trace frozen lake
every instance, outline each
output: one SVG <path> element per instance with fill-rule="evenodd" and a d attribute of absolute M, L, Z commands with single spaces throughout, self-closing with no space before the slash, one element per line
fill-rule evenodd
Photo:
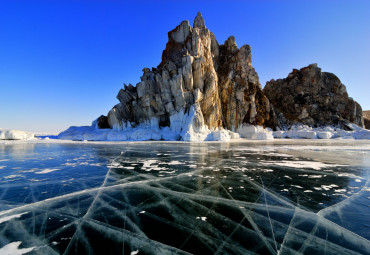
<path fill-rule="evenodd" d="M 0 143 L 0 254 L 126 254 L 343 254 L 370 254 L 370 189 L 369 180 L 370 158 L 370 141 L 338 140 L 321 141 L 309 140 L 242 141 L 228 143 L 142 142 L 135 143 L 59 142 L 54 141 L 26 142 L 9 141 Z"/>

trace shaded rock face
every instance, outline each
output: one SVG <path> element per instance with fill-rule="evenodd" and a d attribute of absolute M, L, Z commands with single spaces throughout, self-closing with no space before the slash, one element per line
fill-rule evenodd
<path fill-rule="evenodd" d="M 162 60 L 157 68 L 144 68 L 141 80 L 136 86 L 129 84 L 119 91 L 117 98 L 120 102 L 107 115 L 109 127 L 120 130 L 129 127 L 133 127 L 143 124 L 153 127 L 171 127 L 178 113 L 187 113 L 192 105 L 198 117 L 194 119 L 196 126 L 205 125 L 212 129 L 222 127 L 232 130 L 237 130 L 243 123 L 274 127 L 279 125 L 274 110 L 263 93 L 256 72 L 251 64 L 251 48 L 247 44 L 238 49 L 234 37 L 230 37 L 223 45 L 219 45 L 213 33 L 208 30 L 200 13 L 197 14 L 192 28 L 188 21 L 184 21 L 173 30 L 168 33 L 168 42 L 162 56 Z"/>
<path fill-rule="evenodd" d="M 325 72 L 321 72 L 321 69 L 317 67 L 317 64 L 313 64 L 299 70 L 295 69 L 284 79 L 273 80 L 267 82 L 263 91 L 271 103 L 278 111 L 284 115 L 286 123 L 290 125 L 300 123 L 315 127 L 320 126 L 329 125 L 340 126 L 344 123 L 349 121 L 363 128 L 363 120 L 361 107 L 358 103 L 348 96 L 346 88 L 334 74 Z"/>
<path fill-rule="evenodd" d="M 235 38 L 231 35 L 224 44 L 219 46 L 219 56 L 217 60 L 217 71 L 219 83 L 219 88 L 221 100 L 222 112 L 224 126 L 229 130 L 233 130 L 244 123 L 268 127 L 275 127 L 280 125 L 275 116 L 274 110 L 262 90 L 259 81 L 258 75 L 251 64 L 251 47 L 248 45 L 243 45 L 239 50 L 235 42 Z"/>
<path fill-rule="evenodd" d="M 106 116 L 102 115 L 97 119 L 97 127 L 100 129 L 109 129 L 110 127 L 108 122 L 108 118 Z"/>
<path fill-rule="evenodd" d="M 370 129 L 370 111 L 363 111 L 364 126 L 366 129 Z"/>

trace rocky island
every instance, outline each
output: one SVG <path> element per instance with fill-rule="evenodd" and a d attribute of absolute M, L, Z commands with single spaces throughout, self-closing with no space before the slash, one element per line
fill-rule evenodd
<path fill-rule="evenodd" d="M 219 44 L 215 36 L 206 26 L 202 14 L 198 13 L 192 26 L 185 20 L 168 34 L 168 41 L 162 55 L 161 63 L 155 68 L 144 68 L 141 80 L 136 86 L 125 84 L 116 97 L 120 102 L 112 108 L 106 116 L 102 115 L 88 127 L 71 127 L 59 135 L 59 139 L 84 140 L 182 140 L 186 141 L 227 140 L 242 137 L 253 139 L 294 138 L 333 138 L 337 137 L 370 138 L 369 132 L 363 129 L 364 123 L 361 106 L 348 95 L 345 87 L 334 74 L 322 72 L 315 63 L 299 70 L 295 69 L 286 79 L 272 80 L 262 89 L 257 73 L 252 65 L 251 49 L 250 45 L 237 46 L 234 37 L 230 36 L 223 44 Z"/>

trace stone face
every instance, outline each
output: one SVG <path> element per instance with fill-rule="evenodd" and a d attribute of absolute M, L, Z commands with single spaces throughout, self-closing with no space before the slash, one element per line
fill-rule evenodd
<path fill-rule="evenodd" d="M 366 129 L 370 129 L 370 111 L 363 111 L 364 126 Z"/>
<path fill-rule="evenodd" d="M 251 64 L 251 46 L 245 45 L 239 49 L 235 43 L 235 39 L 232 35 L 223 45 L 219 45 L 214 35 L 207 28 L 202 16 L 199 12 L 194 21 L 193 27 L 190 26 L 188 21 L 184 21 L 174 29 L 168 33 L 168 42 L 162 54 L 162 60 L 158 67 L 151 70 L 147 68 L 143 68 L 143 75 L 140 82 L 134 86 L 130 84 L 119 91 L 117 98 L 120 102 L 108 113 L 107 120 L 111 128 L 119 129 L 152 123 L 153 119 L 157 119 L 160 127 L 171 126 L 171 116 L 181 112 L 188 112 L 191 106 L 197 104 L 196 110 L 200 112 L 195 119 L 198 124 L 202 123 L 211 129 L 220 128 L 226 128 L 230 130 L 235 130 L 244 123 L 273 127 L 277 125 L 273 110 L 263 93 L 256 72 Z"/>
<path fill-rule="evenodd" d="M 346 88 L 334 74 L 325 72 L 321 72 L 321 69 L 317 67 L 317 64 L 312 64 L 299 70 L 295 69 L 284 79 L 272 80 L 266 83 L 264 90 L 265 94 L 271 103 L 277 110 L 283 114 L 286 120 L 286 124 L 295 124 L 300 123 L 311 126 L 337 125 L 342 126 L 342 123 L 351 122 L 363 128 L 362 108 L 358 103 L 348 96 Z"/>

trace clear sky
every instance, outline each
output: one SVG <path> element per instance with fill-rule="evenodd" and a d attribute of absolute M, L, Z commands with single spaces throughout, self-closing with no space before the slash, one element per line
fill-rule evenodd
<path fill-rule="evenodd" d="M 161 55 L 167 41 L 167 32 L 173 29 L 183 20 L 189 20 L 191 25 L 198 11 L 202 12 L 206 25 L 215 35 L 221 45 L 231 35 L 235 36 L 238 47 L 247 44 L 252 46 L 252 63 L 259 75 L 262 86 L 270 79 L 284 78 L 295 68 L 300 68 L 316 62 L 322 70 L 336 74 L 346 86 L 350 96 L 360 103 L 365 110 L 370 110 L 370 17 L 370 1 L 311 0 L 307 1 L 288 0 L 224 1 L 160 1 L 65 0 L 34 1 L 0 0 L 0 128 L 25 130 L 36 132 L 59 132 L 73 125 L 88 125 L 101 114 L 105 115 L 118 102 L 116 96 L 123 83 L 138 83 L 144 67 L 155 67 L 160 63 Z"/>

